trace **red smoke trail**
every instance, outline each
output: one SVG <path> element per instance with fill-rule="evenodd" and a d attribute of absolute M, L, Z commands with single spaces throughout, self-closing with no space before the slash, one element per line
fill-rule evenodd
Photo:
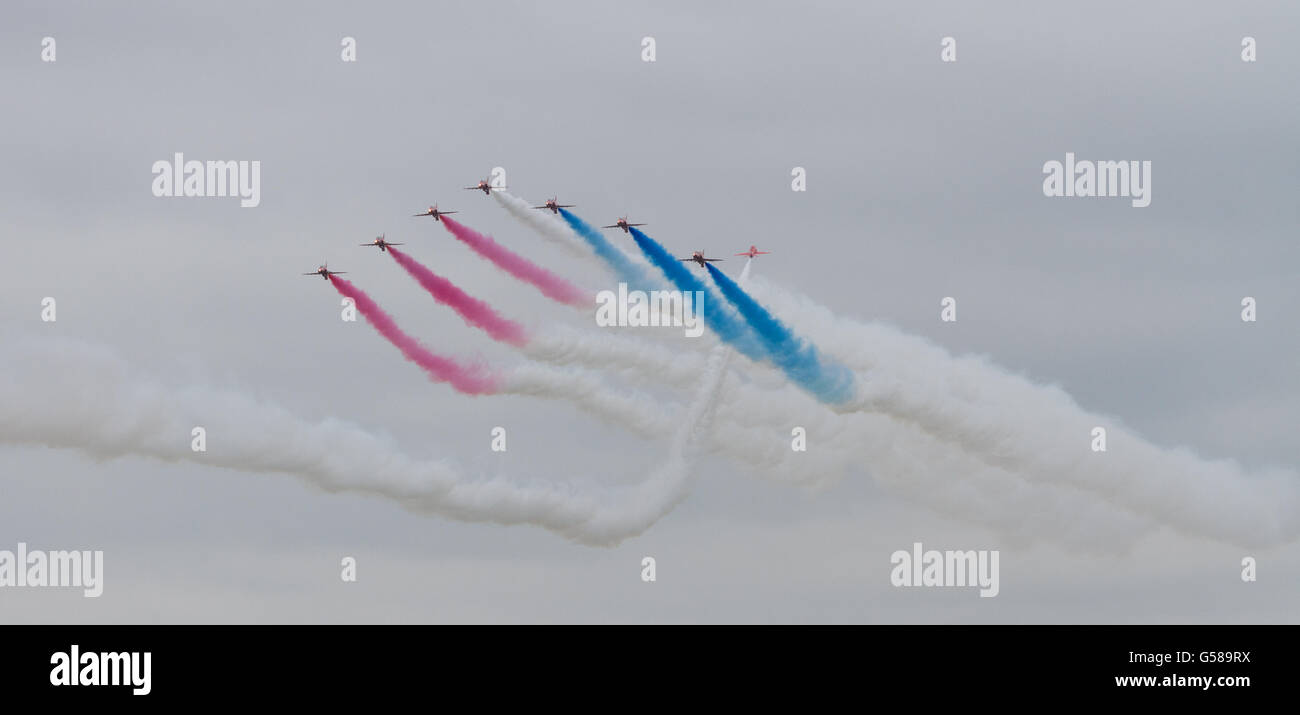
<path fill-rule="evenodd" d="M 469 295 L 448 280 L 439 276 L 407 255 L 390 246 L 387 252 L 438 301 L 454 309 L 466 322 L 487 332 L 493 339 L 521 347 L 528 343 L 529 338 L 523 326 L 501 316 L 487 303 Z"/>
<path fill-rule="evenodd" d="M 441 221 L 455 237 L 468 245 L 477 253 L 517 278 L 533 285 L 550 299 L 576 307 L 584 307 L 592 304 L 592 298 L 571 283 L 502 246 L 489 236 L 475 231 L 444 216 Z"/>
<path fill-rule="evenodd" d="M 401 330 L 390 316 L 384 311 L 365 293 L 346 280 L 333 275 L 328 277 L 339 293 L 353 300 L 360 313 L 388 340 L 401 351 L 406 358 L 420 366 L 436 382 L 447 382 L 458 391 L 467 394 L 484 394 L 496 392 L 498 379 L 478 368 L 464 366 L 451 359 L 436 355 Z"/>

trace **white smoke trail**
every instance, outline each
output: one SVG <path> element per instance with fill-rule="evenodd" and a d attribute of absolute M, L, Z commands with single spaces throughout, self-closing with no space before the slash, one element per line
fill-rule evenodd
<path fill-rule="evenodd" d="M 1113 420 L 1088 413 L 1060 388 L 1035 384 L 976 357 L 954 357 L 938 346 L 890 327 L 839 318 L 821 306 L 761 280 L 752 288 L 757 296 L 826 352 L 859 371 L 859 398 L 851 407 L 856 410 L 879 413 L 912 425 L 995 466 L 1031 482 L 1050 483 L 1094 494 L 1121 508 L 1147 517 L 1180 531 L 1246 546 L 1265 546 L 1294 541 L 1300 533 L 1300 479 L 1293 470 L 1272 469 L 1253 475 L 1229 460 L 1208 461 L 1184 449 L 1163 449 L 1150 444 Z M 1107 452 L 1091 451 L 1092 429 L 1100 425 L 1107 430 Z"/>
<path fill-rule="evenodd" d="M 721 344 L 711 356 L 700 398 L 689 410 L 685 425 L 714 452 L 745 463 L 767 479 L 823 486 L 854 469 L 866 470 L 885 489 L 944 514 L 996 530 L 1010 543 L 1035 544 L 1047 537 L 1066 548 L 1087 553 L 1111 553 L 1127 549 L 1154 527 L 1149 520 L 1115 508 L 1094 496 L 1052 485 L 1034 484 L 941 441 L 912 425 L 878 414 L 837 414 L 787 382 L 774 390 L 755 390 L 752 381 L 724 383 L 726 361 L 733 351 Z M 803 427 L 809 443 L 805 452 L 791 449 L 791 427 Z M 753 261 L 747 261 L 738 282 L 744 286 Z M 717 419 L 711 427 L 704 415 L 717 411 Z M 725 356 L 718 366 L 718 352 Z"/>
<path fill-rule="evenodd" d="M 702 356 L 693 353 L 670 349 L 661 344 L 621 335 L 611 329 L 601 329 L 599 336 L 559 326 L 548 327 L 547 334 L 534 337 L 521 351 L 530 358 L 555 365 L 566 366 L 571 365 L 620 372 L 627 376 L 680 388 L 695 387 L 706 361 Z M 702 337 L 688 341 L 693 348 L 695 344 L 707 345 L 714 341 Z"/>
<path fill-rule="evenodd" d="M 498 391 L 502 394 L 526 395 L 568 401 L 598 417 L 616 422 L 642 436 L 651 437 L 661 436 L 671 431 L 673 422 L 652 397 L 646 395 L 617 393 L 589 373 L 559 370 L 537 364 L 521 364 L 508 371 Z"/>
<path fill-rule="evenodd" d="M 676 382 L 690 382 L 696 396 L 677 423 L 677 430 L 672 432 L 672 421 L 650 398 L 640 395 L 625 396 L 613 393 L 601 382 L 583 373 L 562 372 L 538 366 L 525 365 L 515 368 L 508 376 L 502 388 L 503 392 L 551 397 L 573 401 L 594 414 L 610 419 L 644 436 L 654 437 L 674 433 L 668 461 L 661 473 L 664 479 L 676 483 L 684 480 L 687 470 L 686 449 L 697 442 L 696 429 L 710 417 L 725 375 L 731 352 L 724 344 L 716 344 L 702 368 L 692 355 L 685 360 L 666 351 L 656 352 L 642 340 L 618 340 L 612 336 L 591 340 L 573 333 L 536 350 L 547 350 L 553 356 L 583 354 L 583 361 L 595 358 L 637 369 L 653 369 L 655 379 L 669 378 Z M 741 284 L 747 280 L 751 266 L 747 262 L 740 277 Z M 533 352 L 531 344 L 525 352 Z"/>
<path fill-rule="evenodd" d="M 325 491 L 376 495 L 394 500 L 410 510 L 467 521 L 536 525 L 590 545 L 613 545 L 644 530 L 678 498 L 665 492 L 665 481 L 652 479 L 627 489 L 608 490 L 607 499 L 584 496 L 563 485 L 522 484 L 502 478 L 467 481 L 449 463 L 405 457 L 392 442 L 339 419 L 309 423 L 279 407 L 259 402 L 239 393 L 198 388 L 171 389 L 133 371 L 128 364 L 101 348 L 62 339 L 6 339 L 0 346 L 0 443 L 73 449 L 97 458 L 137 456 L 169 461 L 184 461 L 244 471 L 289 474 Z M 207 432 L 208 452 L 190 450 L 191 429 L 201 424 Z"/>
<path fill-rule="evenodd" d="M 603 265 L 580 237 L 571 230 L 566 223 L 547 211 L 535 209 L 526 201 L 503 190 L 497 189 L 490 193 L 514 218 L 533 229 L 544 238 L 557 245 L 561 246 L 573 254 Z"/>
<path fill-rule="evenodd" d="M 878 482 L 894 492 L 947 514 L 998 530 L 1009 538 L 1029 543 L 1048 531 L 1052 539 L 1070 548 L 1090 552 L 1124 550 L 1151 527 L 1150 521 L 1114 508 L 1090 495 L 1030 483 L 1014 473 L 989 465 L 911 425 L 877 415 L 836 414 L 786 384 L 759 392 L 752 380 L 736 385 L 726 399 L 719 397 L 731 352 L 718 344 L 703 368 L 692 355 L 678 356 L 644 341 L 611 335 L 597 337 L 573 333 L 533 351 L 540 356 L 589 366 L 649 371 L 651 378 L 686 387 L 704 376 L 662 468 L 655 476 L 656 483 L 684 485 L 688 467 L 684 454 L 688 440 L 702 442 L 710 451 L 745 463 L 766 478 L 818 486 L 865 464 Z M 612 410 L 592 410 L 631 425 L 643 435 L 667 434 L 663 415 L 639 422 L 634 401 Z M 789 427 L 797 423 L 806 429 L 814 446 L 798 454 L 790 449 Z M 702 430 L 707 415 L 718 405 L 723 417 L 712 430 Z M 747 262 L 739 281 L 746 282 L 751 263 Z M 684 486 L 673 491 L 684 496 Z M 757 370 L 760 376 L 776 372 Z"/>
<path fill-rule="evenodd" d="M 989 464 L 953 445 L 939 440 L 915 426 L 882 414 L 836 414 L 791 384 L 777 390 L 759 392 L 735 379 L 726 384 L 718 399 L 718 414 L 711 432 L 713 451 L 748 465 L 757 476 L 823 490 L 850 473 L 865 472 L 885 490 L 946 515 L 996 531 L 1011 542 L 1031 544 L 1049 540 L 1076 552 L 1113 553 L 1130 549 L 1138 538 L 1155 527 L 1150 519 L 1129 513 L 1091 494 L 1053 484 L 1031 482 L 1019 475 Z M 804 428 L 807 444 L 805 452 L 792 450 L 792 427 Z"/>
<path fill-rule="evenodd" d="M 667 498 L 660 502 L 662 510 L 660 516 L 665 514 L 685 497 L 688 491 L 691 470 L 689 453 L 700 441 L 711 419 L 732 353 L 730 346 L 719 342 L 712 350 L 695 393 L 695 398 L 689 405 L 673 437 L 667 460 L 655 477 L 662 486 Z M 748 277 L 750 265 L 746 263 L 740 278 L 742 285 Z"/>
<path fill-rule="evenodd" d="M 615 523 L 609 527 L 598 521 L 601 528 L 611 528 L 615 525 L 625 528 L 629 527 L 643 531 L 669 512 L 687 496 L 692 475 L 690 448 L 700 440 L 700 431 L 706 422 L 723 379 L 731 351 L 727 345 L 718 344 L 710 356 L 694 400 L 688 407 L 674 435 L 665 460 L 638 489 L 648 493 L 645 501 L 636 513 L 610 512 L 606 517 Z"/>

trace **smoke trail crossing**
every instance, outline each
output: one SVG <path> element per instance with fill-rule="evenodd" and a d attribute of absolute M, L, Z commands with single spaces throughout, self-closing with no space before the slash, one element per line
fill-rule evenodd
<path fill-rule="evenodd" d="M 523 326 L 501 316 L 486 302 L 472 297 L 448 280 L 434 273 L 429 269 L 397 249 L 390 246 L 388 251 L 402 268 L 439 302 L 452 308 L 471 326 L 480 328 L 489 334 L 493 339 L 520 347 L 526 344 L 529 338 Z"/>
<path fill-rule="evenodd" d="M 502 246 L 490 237 L 444 216 L 440 222 L 458 239 L 465 243 L 477 253 L 511 275 L 538 288 L 543 294 L 555 301 L 576 307 L 589 307 L 593 299 L 571 283 Z"/>
<path fill-rule="evenodd" d="M 524 364 L 512 368 L 500 381 L 499 393 L 548 398 L 569 402 L 604 421 L 611 421 L 643 437 L 658 437 L 671 432 L 673 421 L 661 408 L 658 401 L 647 395 L 636 393 L 622 394 L 615 391 L 589 373 L 561 370 L 533 364 Z"/>
<path fill-rule="evenodd" d="M 730 346 L 724 343 L 716 345 L 710 353 L 705 370 L 695 391 L 695 398 L 688 406 L 670 445 L 667 459 L 652 478 L 659 490 L 658 512 L 645 511 L 643 518 L 652 522 L 666 514 L 686 497 L 689 491 L 692 472 L 688 451 L 701 442 L 708 442 L 708 435 L 703 434 L 711 420 L 733 350 Z M 749 263 L 742 272 L 742 280 L 748 276 Z"/>
<path fill-rule="evenodd" d="M 706 363 L 700 356 L 671 349 L 645 340 L 626 337 L 606 330 L 600 335 L 577 331 L 563 326 L 554 326 L 542 335 L 535 336 L 522 350 L 528 357 L 555 365 L 578 365 L 605 370 L 619 370 L 630 376 L 659 384 L 666 383 L 678 387 L 695 386 Z"/>
<path fill-rule="evenodd" d="M 630 232 L 638 246 L 650 261 L 661 270 L 674 286 L 685 293 L 701 293 L 705 296 L 702 309 L 706 324 L 723 340 L 735 347 L 751 359 L 760 360 L 765 357 L 765 353 L 752 332 L 706 285 L 690 273 L 690 269 L 670 254 L 658 243 L 634 226 Z"/>
<path fill-rule="evenodd" d="M 462 365 L 451 359 L 433 353 L 399 328 L 391 317 L 370 297 L 350 282 L 335 275 L 329 275 L 329 279 L 339 293 L 353 300 L 358 310 L 375 329 L 401 352 L 406 359 L 418 365 L 436 382 L 447 382 L 458 391 L 468 394 L 486 394 L 496 392 L 498 378 L 481 368 Z"/>
<path fill-rule="evenodd" d="M 824 402 L 832 404 L 843 404 L 853 397 L 854 375 L 849 369 L 837 363 L 823 360 L 814 346 L 796 335 L 727 276 L 711 264 L 706 264 L 706 269 L 727 299 L 731 301 L 765 344 L 772 359 L 792 380 Z"/>

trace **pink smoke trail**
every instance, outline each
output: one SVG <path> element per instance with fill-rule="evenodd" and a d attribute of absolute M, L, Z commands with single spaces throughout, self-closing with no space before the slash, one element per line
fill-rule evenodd
<path fill-rule="evenodd" d="M 471 296 L 446 279 L 436 274 L 409 256 L 390 246 L 388 251 L 398 263 L 438 301 L 452 308 L 469 324 L 482 329 L 494 339 L 520 347 L 528 343 L 529 337 L 523 326 L 500 315 L 487 303 Z"/>
<path fill-rule="evenodd" d="M 441 221 L 455 237 L 465 243 L 481 256 L 517 278 L 535 286 L 546 296 L 558 302 L 577 307 L 585 307 L 592 304 L 592 298 L 570 282 L 533 263 L 502 246 L 489 236 L 478 232 L 443 216 Z"/>
<path fill-rule="evenodd" d="M 372 299 L 365 293 L 346 280 L 330 274 L 329 279 L 339 293 L 353 300 L 358 310 L 377 331 L 402 352 L 406 358 L 420 366 L 435 382 L 447 382 L 457 391 L 468 394 L 489 394 L 497 391 L 499 379 L 480 368 L 464 366 L 451 359 L 434 354 L 398 327 L 393 319 Z"/>

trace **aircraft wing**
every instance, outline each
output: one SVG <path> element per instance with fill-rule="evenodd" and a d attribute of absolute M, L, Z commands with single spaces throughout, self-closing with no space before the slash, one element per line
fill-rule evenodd
<path fill-rule="evenodd" d="M 705 261 L 712 262 L 722 261 L 726 259 L 707 259 L 706 257 Z"/>

